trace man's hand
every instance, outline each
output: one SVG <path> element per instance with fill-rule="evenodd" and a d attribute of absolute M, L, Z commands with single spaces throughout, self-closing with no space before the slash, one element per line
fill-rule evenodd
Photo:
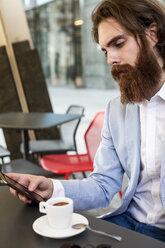
<path fill-rule="evenodd" d="M 28 174 L 21 174 L 11 173 L 7 173 L 5 174 L 14 180 L 28 188 L 29 191 L 32 192 L 34 191 L 40 195 L 44 198 L 49 199 L 51 196 L 53 192 L 53 185 L 52 181 L 48 178 L 41 176 L 36 176 Z M 31 200 L 25 196 L 22 195 L 15 190 L 11 188 L 10 187 L 10 192 L 14 195 L 19 197 L 19 199 L 27 203 L 31 203 L 33 201 Z"/>

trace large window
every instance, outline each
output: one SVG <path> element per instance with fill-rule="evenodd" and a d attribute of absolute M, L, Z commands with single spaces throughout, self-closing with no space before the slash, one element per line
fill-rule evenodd
<path fill-rule="evenodd" d="M 40 55 L 46 79 L 49 84 L 56 85 L 71 85 L 82 86 L 83 83 L 82 78 L 83 69 L 82 65 L 81 36 L 81 27 L 83 23 L 80 17 L 80 7 L 79 0 L 63 0 L 49 1 L 41 0 L 35 1 L 25 0 L 24 3 L 26 11 L 26 14 L 32 37 L 34 45 L 38 50 Z"/>
<path fill-rule="evenodd" d="M 93 41 L 91 35 L 91 21 L 90 16 L 93 9 L 100 0 L 56 0 L 52 1 L 48 0 L 23 0 L 25 8 L 26 14 L 34 45 L 39 51 L 46 79 L 49 85 L 80 87 L 102 89 L 112 89 L 118 87 L 110 75 L 110 70 L 108 65 L 107 67 L 105 57 L 101 52 L 98 46 Z"/>

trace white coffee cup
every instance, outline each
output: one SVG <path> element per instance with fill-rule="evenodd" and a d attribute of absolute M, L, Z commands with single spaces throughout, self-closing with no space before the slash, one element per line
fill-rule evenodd
<path fill-rule="evenodd" d="M 43 213 L 47 214 L 48 222 L 51 227 L 57 229 L 66 229 L 70 227 L 71 225 L 72 216 L 73 212 L 73 203 L 72 199 L 64 197 L 57 197 L 48 200 L 45 202 L 40 202 L 39 206 L 39 210 L 42 214 Z M 67 203 L 64 205 L 53 205 L 59 203 Z"/>

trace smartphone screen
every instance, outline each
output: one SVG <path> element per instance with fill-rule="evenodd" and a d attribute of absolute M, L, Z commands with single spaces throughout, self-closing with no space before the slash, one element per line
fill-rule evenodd
<path fill-rule="evenodd" d="M 38 203 L 42 201 L 46 201 L 46 199 L 45 199 L 37 193 L 36 192 L 32 192 L 28 191 L 28 188 L 27 188 L 23 185 L 14 180 L 6 175 L 4 173 L 0 172 L 0 178 L 5 184 L 14 189 L 21 194 L 24 195 L 34 201 Z"/>

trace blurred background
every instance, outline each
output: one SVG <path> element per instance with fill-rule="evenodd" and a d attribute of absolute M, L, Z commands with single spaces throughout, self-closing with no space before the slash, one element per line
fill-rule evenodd
<path fill-rule="evenodd" d="M 38 49 L 42 63 L 44 72 L 48 85 L 68 87 L 102 89 L 113 89 L 117 87 L 110 76 L 109 68 L 106 64 L 106 61 L 104 56 L 100 50 L 99 46 L 93 42 L 91 34 L 91 13 L 94 8 L 100 1 L 96 0 L 56 0 L 52 1 L 38 0 L 24 0 L 23 3 L 26 16 L 28 23 L 34 46 Z"/>
<path fill-rule="evenodd" d="M 34 83 L 34 77 L 23 82 L 25 68 L 22 69 L 22 58 L 28 54 L 15 57 L 16 49 L 20 51 L 31 49 L 36 49 L 38 53 L 47 89 L 54 112 L 59 113 L 65 112 L 69 105 L 74 104 L 83 105 L 85 108 L 85 115 L 80 124 L 76 137 L 78 141 L 79 152 L 83 152 L 83 135 L 91 120 L 97 111 L 105 109 L 107 103 L 110 99 L 119 95 L 118 85 L 112 78 L 110 72 L 111 68 L 107 65 L 105 56 L 98 45 L 93 41 L 91 33 L 92 26 L 91 17 L 91 13 L 94 8 L 100 1 L 98 0 L 11 0 L 0 0 L 0 38 L 0 45 L 6 48 L 19 99 L 23 111 L 28 113 L 28 97 L 24 91 L 28 82 L 32 89 Z M 6 147 L 6 143 L 1 129 L 1 144 Z M 24 64 L 27 71 L 30 61 L 29 57 Z M 22 50 L 21 42 L 29 42 L 27 49 L 27 44 Z M 36 98 L 40 98 L 40 87 L 36 93 Z M 1 56 L 3 51 L 0 51 Z"/>

